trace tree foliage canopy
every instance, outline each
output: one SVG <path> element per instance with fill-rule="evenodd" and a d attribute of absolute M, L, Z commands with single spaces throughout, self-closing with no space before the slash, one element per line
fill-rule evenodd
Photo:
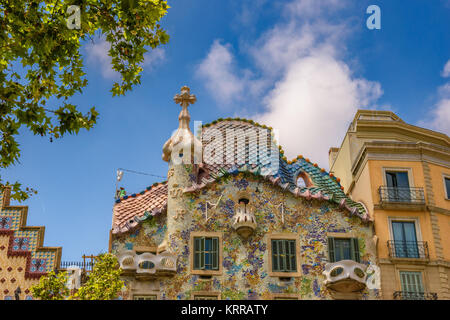
<path fill-rule="evenodd" d="M 53 270 L 45 276 L 41 277 L 39 283 L 30 288 L 34 298 L 44 300 L 110 300 L 117 299 L 120 292 L 124 286 L 124 282 L 119 278 L 122 271 L 119 267 L 117 259 L 112 253 L 104 253 L 99 255 L 95 259 L 95 263 L 92 270 L 88 276 L 88 280 L 72 296 L 67 286 L 68 277 L 67 272 L 60 272 L 56 274 Z"/>
<path fill-rule="evenodd" d="M 104 253 L 95 258 L 96 260 L 92 270 L 86 283 L 75 293 L 73 298 L 84 300 L 110 300 L 117 299 L 120 291 L 124 287 L 124 282 L 119 278 L 122 271 L 119 267 L 117 259 L 113 254 L 108 253 Z"/>
<path fill-rule="evenodd" d="M 31 287 L 31 291 L 34 297 L 43 300 L 64 300 L 69 294 L 69 290 L 66 286 L 67 281 L 68 277 L 66 272 L 61 272 L 57 274 L 53 271 L 45 276 L 41 277 L 39 283 Z"/>
<path fill-rule="evenodd" d="M 169 7 L 167 1 L 159 0 L 1 0 L 0 5 L 0 131 L 2 137 L 0 145 L 0 169 L 4 169 L 18 162 L 20 155 L 20 149 L 16 139 L 20 128 L 24 126 L 36 135 L 49 137 L 50 141 L 60 138 L 67 134 L 77 134 L 80 129 L 91 129 L 97 121 L 98 113 L 94 107 L 84 113 L 78 110 L 78 106 L 70 103 L 70 98 L 78 93 L 82 93 L 87 84 L 86 75 L 83 70 L 83 61 L 80 49 L 83 43 L 98 35 L 103 36 L 110 45 L 109 55 L 112 57 L 112 68 L 121 74 L 121 80 L 113 84 L 111 91 L 113 96 L 123 95 L 139 83 L 145 54 L 149 48 L 153 49 L 168 42 L 169 38 L 159 23 Z M 5 184 L 12 184 L 12 197 L 20 201 L 25 199 L 35 190 L 28 188 L 22 190 L 20 182 L 4 183 L 0 178 L 0 188 Z M 81 28 L 73 29 L 68 27 L 67 20 L 71 15 L 68 9 L 73 4 L 80 8 Z"/>

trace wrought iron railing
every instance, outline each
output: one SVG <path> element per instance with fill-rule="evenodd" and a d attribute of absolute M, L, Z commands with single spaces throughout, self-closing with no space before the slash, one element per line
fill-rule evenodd
<path fill-rule="evenodd" d="M 392 203 L 421 204 L 425 204 L 424 192 L 423 188 L 417 187 L 395 187 L 379 186 L 380 202 L 383 203 Z"/>
<path fill-rule="evenodd" d="M 90 256 L 82 255 L 83 261 L 61 261 L 60 265 L 60 269 L 66 269 L 73 266 L 79 267 L 81 269 L 86 272 L 91 272 L 95 263 L 95 256 L 91 255 Z"/>
<path fill-rule="evenodd" d="M 425 292 L 413 292 L 401 291 L 398 291 L 394 292 L 393 297 L 396 300 L 437 300 L 438 298 L 437 293 Z"/>
<path fill-rule="evenodd" d="M 429 254 L 428 245 L 426 241 L 401 241 L 389 240 L 387 244 L 389 252 L 389 256 L 393 258 L 412 258 L 425 259 L 429 259 Z"/>

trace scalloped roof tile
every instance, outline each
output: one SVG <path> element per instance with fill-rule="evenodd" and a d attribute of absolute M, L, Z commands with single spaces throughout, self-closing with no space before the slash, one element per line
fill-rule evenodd
<path fill-rule="evenodd" d="M 249 172 L 253 174 L 263 176 L 271 182 L 292 193 L 297 196 L 322 200 L 331 201 L 348 210 L 351 215 L 356 215 L 365 221 L 369 221 L 370 217 L 361 204 L 355 202 L 345 195 L 338 179 L 300 155 L 291 161 L 287 161 L 281 146 L 277 159 L 279 166 L 278 171 L 272 175 L 267 175 L 267 169 L 271 163 L 262 163 L 258 160 L 254 163 L 255 157 L 249 151 L 255 149 L 254 144 L 244 148 L 238 144 L 235 150 L 233 163 L 228 163 L 224 152 L 222 156 L 222 164 L 211 164 L 203 163 L 202 168 L 206 172 L 198 183 L 194 183 L 184 191 L 193 192 L 203 188 L 217 179 L 227 174 L 236 174 L 240 172 Z M 158 214 L 166 209 L 168 191 L 166 181 L 139 193 L 126 196 L 116 201 L 113 211 L 113 233 L 120 233 L 128 231 L 150 216 Z M 207 129 L 213 128 L 225 133 L 227 129 L 245 129 L 256 127 L 268 129 L 267 141 L 272 141 L 272 128 L 246 119 L 229 119 L 216 120 L 202 127 L 202 138 L 208 142 L 203 144 L 203 148 L 210 143 L 216 150 L 221 146 L 225 151 L 225 138 L 221 141 L 212 140 L 205 134 Z M 300 172 L 305 172 L 312 180 L 314 186 L 308 188 L 304 187 L 297 187 L 295 179 Z M 254 164 L 236 164 L 239 156 L 244 156 L 248 154 Z"/>
<path fill-rule="evenodd" d="M 113 233 L 125 232 L 133 228 L 141 221 L 146 219 L 147 217 L 157 215 L 166 209 L 168 192 L 167 183 L 162 183 L 148 188 L 146 190 L 136 194 L 125 196 L 120 199 L 116 200 L 113 210 Z"/>

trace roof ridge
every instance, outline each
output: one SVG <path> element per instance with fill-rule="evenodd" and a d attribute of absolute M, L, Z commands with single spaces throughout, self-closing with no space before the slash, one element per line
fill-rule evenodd
<path fill-rule="evenodd" d="M 144 194 L 149 191 L 154 190 L 155 187 L 158 187 L 162 185 L 166 185 L 167 183 L 167 179 L 166 181 L 158 182 L 153 183 L 152 185 L 147 187 L 146 189 L 141 191 L 141 192 L 129 194 L 130 195 L 126 195 L 115 200 L 115 202 L 116 204 L 122 202 L 120 201 L 126 200 L 130 198 L 135 198 L 141 195 L 145 195 Z"/>
<path fill-rule="evenodd" d="M 304 158 L 303 155 L 299 155 L 291 160 L 287 160 L 283 148 L 280 143 L 278 146 L 280 154 L 280 158 L 289 166 L 302 159 L 312 164 L 323 172 L 327 173 L 331 179 L 335 180 L 341 189 L 344 190 L 340 183 L 340 178 L 334 176 L 334 174 L 326 171 L 324 168 L 319 167 L 317 163 L 312 163 L 309 158 Z M 248 123 L 267 129 L 272 133 L 273 128 L 269 126 L 263 125 L 250 119 L 242 118 L 233 118 L 227 117 L 229 118 L 219 118 L 209 123 L 202 124 L 202 128 L 205 127 L 209 127 L 216 124 L 220 122 L 229 121 L 240 121 Z"/>

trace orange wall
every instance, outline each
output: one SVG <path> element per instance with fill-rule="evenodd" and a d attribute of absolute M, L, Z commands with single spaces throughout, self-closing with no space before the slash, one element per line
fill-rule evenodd
<path fill-rule="evenodd" d="M 450 217 L 449 215 L 441 214 L 436 214 L 439 222 L 440 233 L 441 243 L 443 250 L 444 259 L 448 261 L 450 260 Z"/>
<path fill-rule="evenodd" d="M 413 185 L 410 185 L 410 187 L 421 187 L 425 189 L 423 170 L 421 162 L 413 161 L 402 161 L 380 160 L 369 160 L 369 167 L 371 176 L 372 190 L 372 195 L 375 204 L 379 203 L 379 193 L 378 191 L 379 187 L 384 185 L 383 178 L 383 167 L 388 168 L 412 168 L 412 175 Z"/>
<path fill-rule="evenodd" d="M 447 168 L 433 164 L 429 164 L 431 179 L 433 187 L 434 198 L 435 202 L 435 206 L 450 210 L 450 200 L 446 199 L 445 189 L 443 175 L 445 174 L 450 176 L 450 168 Z"/>
<path fill-rule="evenodd" d="M 388 217 L 418 217 L 422 241 L 427 241 L 430 254 L 430 259 L 436 259 L 430 216 L 429 211 L 410 211 L 388 210 L 375 210 L 375 231 L 379 239 L 378 251 L 380 258 L 388 258 L 387 240 L 392 240 L 389 233 L 389 226 Z M 378 204 L 380 200 L 378 188 L 384 184 L 383 179 L 383 168 L 411 168 L 412 172 L 412 186 L 424 188 L 426 201 L 428 202 L 428 197 L 426 193 L 423 168 L 421 162 L 413 161 L 370 160 L 368 163 L 370 172 L 372 197 L 374 204 Z M 443 172 L 450 174 L 450 169 L 439 166 L 433 164 L 429 164 L 434 196 L 435 205 L 445 209 L 450 210 L 450 201 L 445 199 L 444 192 L 444 186 L 442 176 Z M 438 221 L 440 230 L 441 244 L 443 248 L 445 260 L 450 260 L 450 216 L 442 214 L 438 214 Z"/>
<path fill-rule="evenodd" d="M 371 180 L 369 167 L 367 163 L 366 164 L 354 187 L 351 193 L 351 196 L 354 201 L 361 202 L 365 205 L 372 219 L 374 214 L 373 209 L 374 202 L 372 197 L 371 188 Z"/>
<path fill-rule="evenodd" d="M 418 218 L 421 237 L 422 241 L 427 241 L 429 249 L 430 259 L 435 259 L 436 257 L 433 239 L 430 217 L 428 212 L 426 211 L 419 212 L 391 210 L 375 210 L 375 232 L 379 239 L 378 250 L 379 258 L 388 258 L 389 254 L 387 244 L 387 240 L 392 240 L 389 229 L 389 217 L 396 218 Z"/>

